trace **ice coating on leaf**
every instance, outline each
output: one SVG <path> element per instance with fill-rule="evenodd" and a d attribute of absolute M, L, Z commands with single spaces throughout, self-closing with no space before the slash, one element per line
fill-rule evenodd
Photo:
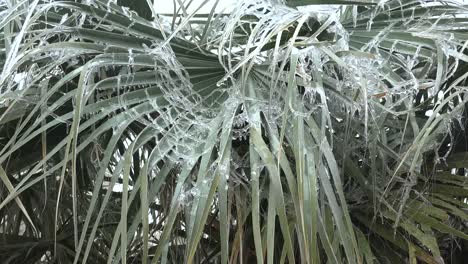
<path fill-rule="evenodd" d="M 426 156 L 435 153 L 435 162 L 444 160 L 448 152 L 439 154 L 438 149 L 454 125 L 453 119 L 460 120 L 466 95 L 464 79 L 452 80 L 460 71 L 460 64 L 467 61 L 465 50 L 468 44 L 461 42 L 457 34 L 445 32 L 448 28 L 431 19 L 434 15 L 429 8 L 419 19 L 415 7 L 400 14 L 398 1 L 380 1 L 377 6 L 352 8 L 350 16 L 344 19 L 340 10 L 327 13 L 289 8 L 276 1 L 240 1 L 235 11 L 212 21 L 205 41 L 201 40 L 205 26 L 188 23 L 178 28 L 182 21 L 160 17 L 150 22 L 139 18 L 133 10 L 115 5 L 115 1 L 96 0 L 78 8 L 72 1 L 66 7 L 46 1 L 41 12 L 59 13 L 45 30 L 27 32 L 6 64 L 1 86 L 2 121 L 19 120 L 15 134 L 1 149 L 0 160 L 4 161 L 15 151 L 43 133 L 62 125 L 68 135 L 73 124 L 78 124 L 77 154 L 92 155 L 92 168 L 108 178 L 114 173 L 120 177 L 125 155 L 119 148 L 126 149 L 134 142 L 139 142 L 133 155 L 148 167 L 151 184 L 161 179 L 165 165 L 171 168 L 167 182 L 180 181 L 180 196 L 174 198 L 176 207 L 187 211 L 187 218 L 193 219 L 197 200 L 209 199 L 209 188 L 223 181 L 224 189 L 213 187 L 213 203 L 218 203 L 222 191 L 250 190 L 252 178 L 268 188 L 284 184 L 287 211 L 294 211 L 295 191 L 288 188 L 310 177 L 319 177 L 313 190 L 323 196 L 328 186 L 338 193 L 340 187 L 359 189 L 345 167 L 348 158 L 356 167 L 372 177 L 363 180 L 363 186 L 373 185 L 371 190 L 387 198 L 395 185 L 403 186 L 392 206 L 396 214 L 394 225 L 404 219 L 405 205 L 413 193 Z M 66 137 L 51 155 L 45 152 L 44 163 L 54 163 L 52 158 L 68 144 Z M 319 203 L 328 206 L 338 194 L 334 194 Z M 174 177 L 184 169 L 189 170 L 187 178 Z M 48 94 L 39 96 L 38 87 L 46 86 Z M 260 156 L 254 167 L 250 153 Z M 363 199 L 352 192 L 346 199 Z M 36 115 L 43 107 L 53 110 Z M 73 111 L 82 105 L 77 119 Z M 26 178 L 41 170 L 36 168 Z M 422 113 L 431 106 L 431 113 Z M 141 168 L 131 167 L 133 173 Z M 1 12 L 2 21 L 7 15 Z"/>

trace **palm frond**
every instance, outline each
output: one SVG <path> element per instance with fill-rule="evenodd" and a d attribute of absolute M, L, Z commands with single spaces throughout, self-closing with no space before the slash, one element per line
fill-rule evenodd
<path fill-rule="evenodd" d="M 466 177 L 466 148 L 456 142 L 464 136 L 467 58 L 467 8 L 447 1 L 329 1 L 325 4 L 341 4 L 340 10 L 324 15 L 291 7 L 322 3 L 326 1 L 246 1 L 241 3 L 227 16 L 213 11 L 200 21 L 183 6 L 173 18 L 156 14 L 149 1 L 10 1 L 0 5 L 1 48 L 0 103 L 0 254 L 7 263 L 134 263 L 252 263 L 401 263 L 408 262 L 442 263 L 453 251 L 452 244 L 468 239 L 466 226 L 468 189 Z"/>

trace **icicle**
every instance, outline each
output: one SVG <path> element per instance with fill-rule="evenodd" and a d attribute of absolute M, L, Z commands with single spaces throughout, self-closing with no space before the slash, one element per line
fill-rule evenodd
<path fill-rule="evenodd" d="M 357 20 L 358 12 L 358 8 L 357 10 L 358 6 L 356 5 L 354 5 L 352 9 L 353 23 L 355 28 L 357 25 Z"/>

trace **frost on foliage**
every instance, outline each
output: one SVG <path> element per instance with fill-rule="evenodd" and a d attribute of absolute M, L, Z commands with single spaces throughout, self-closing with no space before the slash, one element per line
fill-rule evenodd
<path fill-rule="evenodd" d="M 352 36 L 369 35 L 376 23 L 374 19 L 377 14 L 390 15 L 398 1 L 381 1 L 367 12 L 370 17 L 366 25 L 358 27 L 358 20 L 362 18 L 355 9 L 351 10 L 354 29 L 343 25 L 338 12 L 325 14 L 307 10 L 298 10 L 287 8 L 272 1 L 243 1 L 224 23 L 220 43 L 220 58 L 227 71 L 226 77 L 234 82 L 243 82 L 241 78 L 235 74 L 267 60 L 269 76 L 280 76 L 268 79 L 268 85 L 257 87 L 259 93 L 263 92 L 269 100 L 267 104 L 258 103 L 264 113 L 268 114 L 274 126 L 281 126 L 283 115 L 288 109 L 293 115 L 312 116 L 318 120 L 326 116 L 332 117 L 327 129 L 333 136 L 334 141 L 341 144 L 345 141 L 351 148 L 360 150 L 361 159 L 367 163 L 370 143 L 392 135 L 387 141 L 387 147 L 404 158 L 394 161 L 395 167 L 382 168 L 381 185 L 385 186 L 393 175 L 386 174 L 396 169 L 419 174 L 424 152 L 436 152 L 442 141 L 450 130 L 452 119 L 460 115 L 462 108 L 449 101 L 435 103 L 446 105 L 451 110 L 426 118 L 418 117 L 416 101 L 423 91 L 430 97 L 434 97 L 443 89 L 442 82 L 453 76 L 458 66 L 458 60 L 467 59 L 454 37 L 444 32 L 444 28 L 435 22 L 431 25 L 413 18 L 414 14 L 405 14 L 404 25 L 410 34 L 435 40 L 442 53 L 442 66 L 435 53 L 428 53 L 429 47 L 419 44 L 403 43 L 416 51 L 407 56 L 400 40 L 392 40 L 394 29 L 402 26 L 396 22 L 387 24 L 358 49 L 353 47 Z M 295 48 L 291 48 L 292 42 L 277 43 L 276 34 L 288 34 L 289 42 L 298 27 L 310 28 L 314 21 L 324 26 L 321 32 L 311 32 L 316 38 L 323 33 L 327 39 L 323 41 L 308 37 L 294 39 L 298 47 L 299 59 L 296 69 L 288 69 L 289 61 Z M 290 70 L 295 71 L 300 100 L 305 105 L 301 113 L 286 103 L 288 84 L 280 80 L 286 79 Z M 234 63 L 226 58 L 221 48 L 229 50 L 231 58 L 238 58 Z M 274 45 L 279 44 L 277 49 L 271 48 L 267 53 L 260 50 L 267 44 Z M 235 30 L 244 31 L 249 38 L 236 38 Z M 429 18 L 434 15 L 428 10 L 422 17 Z M 244 19 L 248 15 L 256 19 Z M 436 79 L 434 72 L 439 72 Z"/>
<path fill-rule="evenodd" d="M 21 44 L 21 52 L 13 58 L 2 78 L 2 106 L 7 108 L 12 101 L 25 100 L 33 106 L 39 99 L 25 94 L 38 87 L 41 79 L 63 78 L 66 73 L 87 62 L 85 70 L 69 80 L 78 83 L 79 75 L 83 84 L 82 124 L 106 109 L 85 109 L 95 101 L 110 99 L 117 94 L 117 103 L 110 106 L 109 118 L 121 111 L 145 126 L 165 136 L 156 138 L 156 160 L 167 159 L 174 163 L 195 167 L 199 157 L 209 151 L 206 145 L 213 143 L 218 148 L 219 142 L 207 142 L 208 137 L 226 128 L 232 129 L 229 140 L 239 142 L 249 140 L 251 124 L 247 107 L 251 102 L 266 118 L 269 126 L 286 130 L 293 126 L 291 117 L 313 118 L 319 124 L 336 151 L 341 151 L 340 147 L 347 144 L 365 167 L 369 162 L 371 149 L 380 139 L 385 139 L 385 148 L 407 160 L 395 160 L 391 156 L 377 179 L 380 188 L 385 186 L 398 165 L 414 174 L 420 171 L 422 153 L 439 148 L 442 138 L 450 129 L 452 117 L 460 117 L 461 108 L 442 98 L 438 101 L 451 110 L 443 112 L 436 104 L 435 114 L 427 118 L 415 115 L 417 106 L 413 105 L 422 90 L 430 96 L 437 96 L 443 89 L 443 81 L 454 75 L 460 60 L 468 60 L 465 54 L 454 36 L 443 32 L 444 28 L 436 24 L 426 25 L 414 20 L 412 13 L 404 22 L 410 35 L 434 39 L 440 54 L 427 53 L 432 50 L 422 45 L 408 45 L 416 51 L 409 55 L 403 55 L 401 43 L 390 38 L 396 23 L 387 25 L 360 48 L 353 47 L 352 36 L 369 35 L 376 23 L 372 20 L 382 9 L 387 16 L 395 1 L 382 1 L 373 9 L 369 10 L 370 19 L 365 28 L 359 27 L 357 9 L 352 10 L 352 28 L 344 25 L 338 11 L 325 14 L 308 10 L 298 10 L 286 7 L 279 1 L 242 0 L 228 17 L 222 17 L 211 25 L 207 43 L 214 48 L 225 71 L 225 77 L 219 80 L 217 88 L 229 97 L 215 106 L 207 105 L 208 99 L 195 90 L 187 71 L 164 39 L 122 50 L 108 43 L 96 41 L 92 43 L 103 50 L 102 54 L 94 56 L 99 52 L 65 46 L 78 43 L 83 39 L 78 30 L 89 24 L 109 32 L 116 31 L 126 36 L 132 35 L 137 40 L 150 39 L 145 33 L 136 33 L 131 29 L 138 22 L 134 11 L 116 6 L 114 1 L 94 1 L 87 3 L 105 10 L 106 16 L 117 11 L 130 21 L 126 29 L 118 28 L 105 20 L 79 11 L 72 11 L 62 16 L 56 26 L 39 32 L 29 32 Z M 243 171 L 249 164 L 249 160 L 234 153 L 230 164 L 233 170 L 229 184 L 244 182 L 247 178 Z M 124 96 L 144 88 L 149 108 L 136 112 L 132 99 Z M 183 204 L 199 195 L 202 183 L 188 183 L 180 199 Z M 163 28 L 169 36 L 173 28 L 170 21 L 162 17 L 151 22 L 141 22 L 157 29 Z M 189 31 L 193 29 L 186 26 L 173 38 L 190 39 Z M 414 178 L 409 178 L 404 195 L 405 200 L 414 183 Z M 64 48 L 50 45 L 50 38 L 59 39 Z M 220 116 L 220 108 L 231 110 L 235 114 Z M 297 84 L 293 93 L 288 79 L 291 75 Z M 42 6 L 44 12 L 57 7 L 50 3 Z M 298 55 L 296 68 L 292 68 L 291 57 Z M 460 98 L 465 92 L 456 85 L 449 90 L 458 90 Z M 137 79 L 140 73 L 152 74 L 150 78 Z M 217 118 L 233 120 L 220 126 Z M 115 133 L 124 125 L 121 121 L 113 127 Z M 76 107 L 78 95 L 69 98 Z M 70 122 L 71 115 L 56 118 Z M 25 61 L 29 63 L 21 67 L 13 63 Z M 254 85 L 255 97 L 247 90 Z M 210 167 L 208 182 L 215 172 Z M 6 13 L 0 9 L 0 18 L 6 17 Z M 40 60 L 47 60 L 49 65 L 42 65 Z M 160 91 L 162 95 L 154 96 L 153 91 Z M 63 64 L 69 67 L 62 70 L 58 66 Z M 38 104 L 47 106 L 47 100 Z M 385 43 L 385 53 L 380 47 Z M 195 32 L 203 27 L 194 27 Z"/>
<path fill-rule="evenodd" d="M 161 46 L 156 44 L 154 47 L 146 47 L 146 52 L 152 55 L 155 62 L 155 73 L 161 81 L 156 84 L 163 94 L 163 96 L 170 107 L 164 106 L 160 106 L 155 103 L 153 106 L 155 110 L 160 115 L 155 119 L 155 123 L 160 120 L 168 127 L 170 127 L 170 132 L 167 133 L 169 143 L 174 146 L 173 151 L 169 157 L 176 162 L 189 159 L 194 155 L 193 151 L 199 147 L 210 131 L 209 123 L 212 115 L 211 111 L 203 106 L 202 99 L 197 92 L 194 91 L 191 83 L 190 83 L 188 74 L 183 67 L 177 60 L 170 48 Z"/>

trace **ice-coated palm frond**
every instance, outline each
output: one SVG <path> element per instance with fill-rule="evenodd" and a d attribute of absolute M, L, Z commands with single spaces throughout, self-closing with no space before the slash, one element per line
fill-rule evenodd
<path fill-rule="evenodd" d="M 241 1 L 230 14 L 214 13 L 218 1 L 203 1 L 202 5 L 213 5 L 211 15 L 190 14 L 182 0 L 174 17 L 160 15 L 152 1 L 134 1 L 127 8 L 127 1 L 24 1 L 0 3 L 1 50 L 0 101 L 0 254 L 7 263 L 317 263 L 439 263 L 458 250 L 451 246 L 468 239 L 466 231 L 468 187 L 465 169 L 466 148 L 459 142 L 464 137 L 467 69 L 467 7 L 446 1 Z M 301 5 L 340 4 L 335 11 L 323 13 L 301 9 Z"/>

